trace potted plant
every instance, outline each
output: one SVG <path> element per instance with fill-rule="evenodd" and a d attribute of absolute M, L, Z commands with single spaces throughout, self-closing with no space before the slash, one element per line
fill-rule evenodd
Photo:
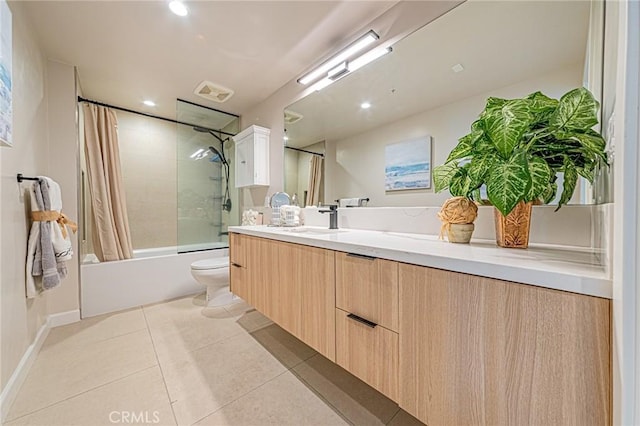
<path fill-rule="evenodd" d="M 441 240 L 445 233 L 449 242 L 454 243 L 469 243 L 474 229 L 474 222 L 477 216 L 478 208 L 474 201 L 462 196 L 457 196 L 447 200 L 443 205 L 438 216 L 443 223 L 440 235 Z"/>
<path fill-rule="evenodd" d="M 597 113 L 599 104 L 586 88 L 577 88 L 565 94 L 558 100 L 550 98 L 538 91 L 523 98 L 509 100 L 490 97 L 479 117 L 471 126 L 471 133 L 459 139 L 457 146 L 452 150 L 444 164 L 434 168 L 433 173 L 436 193 L 448 189 L 453 196 L 462 196 L 482 203 L 480 189 L 485 184 L 488 200 L 496 209 L 496 236 L 498 245 L 505 247 L 528 247 L 531 207 L 534 202 L 548 203 L 554 199 L 559 188 L 556 182 L 558 172 L 562 172 L 564 176 L 561 194 L 556 211 L 570 200 L 580 175 L 593 184 L 595 170 L 601 164 L 606 164 L 605 142 L 602 136 L 591 128 L 598 124 Z"/>

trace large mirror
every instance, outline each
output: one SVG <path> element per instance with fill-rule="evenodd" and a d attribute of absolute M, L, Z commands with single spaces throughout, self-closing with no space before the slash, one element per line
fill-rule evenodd
<path fill-rule="evenodd" d="M 585 1 L 500 1 L 490 2 L 469 0 L 394 45 L 393 52 L 329 86 L 298 101 L 285 109 L 285 192 L 297 195 L 300 205 L 314 205 L 348 199 L 369 198 L 368 206 L 437 206 L 450 196 L 447 192 L 435 194 L 430 174 L 431 167 L 442 164 L 459 138 L 467 133 L 489 96 L 508 98 L 521 97 L 538 90 L 556 99 L 571 89 L 585 85 L 601 100 L 602 60 L 602 18 L 592 16 L 603 5 Z M 384 170 L 395 166 L 389 152 L 412 152 L 419 158 L 426 178 L 416 182 L 389 183 Z M 588 184 L 582 184 L 580 190 L 576 190 L 572 203 L 591 203 L 592 195 Z"/>

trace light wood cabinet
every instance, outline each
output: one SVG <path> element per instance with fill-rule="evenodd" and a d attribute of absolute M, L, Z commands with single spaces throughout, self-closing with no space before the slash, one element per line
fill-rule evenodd
<path fill-rule="evenodd" d="M 265 315 L 271 318 L 273 313 L 273 307 L 275 302 L 273 299 L 273 286 L 278 285 L 278 272 L 276 268 L 278 256 L 277 251 L 273 246 L 273 242 L 269 240 L 249 236 L 246 240 L 247 264 L 250 286 L 250 299 L 246 301 Z"/>
<path fill-rule="evenodd" d="M 379 326 L 364 323 L 355 318 L 350 318 L 349 313 L 336 308 L 336 363 L 394 401 L 398 399 L 398 334 Z"/>
<path fill-rule="evenodd" d="M 232 291 L 283 328 L 331 360 L 335 362 L 335 263 L 333 251 L 231 233 L 230 244 L 243 244 L 246 255 L 246 267 L 234 273 L 235 267 L 231 269 L 231 287 Z M 231 253 L 239 252 L 232 248 Z"/>
<path fill-rule="evenodd" d="M 247 248 L 246 241 L 249 237 L 241 234 L 229 233 L 229 251 L 230 263 L 243 267 L 246 266 L 247 254 Z"/>
<path fill-rule="evenodd" d="M 425 423 L 435 425 L 611 425 L 610 300 L 428 268 L 401 264 L 399 271 L 400 296 L 399 363 L 399 402 L 401 407 Z"/>
<path fill-rule="evenodd" d="M 274 300 L 278 306 L 273 319 L 297 337 L 329 359 L 335 362 L 335 263 L 333 251 L 294 244 L 275 242 L 278 250 L 278 260 L 277 265 L 279 277 L 277 289 L 274 293 Z"/>
<path fill-rule="evenodd" d="M 608 425 L 612 422 L 610 300 L 384 260 L 232 233 L 230 237 L 231 287 L 233 291 L 289 332 L 399 404 L 404 409 L 425 423 L 433 425 Z"/>
<path fill-rule="evenodd" d="M 229 235 L 230 277 L 230 288 L 233 293 L 245 300 L 247 300 L 251 297 L 249 293 L 250 289 L 250 283 L 248 273 L 246 266 L 247 255 L 246 250 L 247 246 L 246 241 L 249 237 L 242 235 L 233 233 Z"/>
<path fill-rule="evenodd" d="M 398 331 L 398 262 L 348 253 L 336 252 L 336 307 L 357 315 L 393 331 Z"/>

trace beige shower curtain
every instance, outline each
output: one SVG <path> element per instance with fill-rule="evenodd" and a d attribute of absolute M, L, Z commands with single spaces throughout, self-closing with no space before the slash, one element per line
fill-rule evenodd
<path fill-rule="evenodd" d="M 309 206 L 315 206 L 319 204 L 320 198 L 320 192 L 322 176 L 322 166 L 323 158 L 318 155 L 312 155 L 310 160 L 309 177 L 309 186 L 306 205 Z"/>
<path fill-rule="evenodd" d="M 117 128 L 117 116 L 112 109 L 92 104 L 84 103 L 84 123 L 85 151 L 93 217 L 93 243 L 95 254 L 100 261 L 112 261 L 132 258 L 132 245 L 127 213 L 126 202 L 121 172 Z"/>

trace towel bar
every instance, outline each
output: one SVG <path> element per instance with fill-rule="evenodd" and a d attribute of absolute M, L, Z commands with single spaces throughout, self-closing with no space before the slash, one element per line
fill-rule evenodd
<path fill-rule="evenodd" d="M 20 173 L 18 173 L 17 176 L 17 182 L 20 183 L 23 181 L 27 180 L 32 181 L 37 181 L 40 179 L 36 177 L 26 177 L 24 176 Z"/>

